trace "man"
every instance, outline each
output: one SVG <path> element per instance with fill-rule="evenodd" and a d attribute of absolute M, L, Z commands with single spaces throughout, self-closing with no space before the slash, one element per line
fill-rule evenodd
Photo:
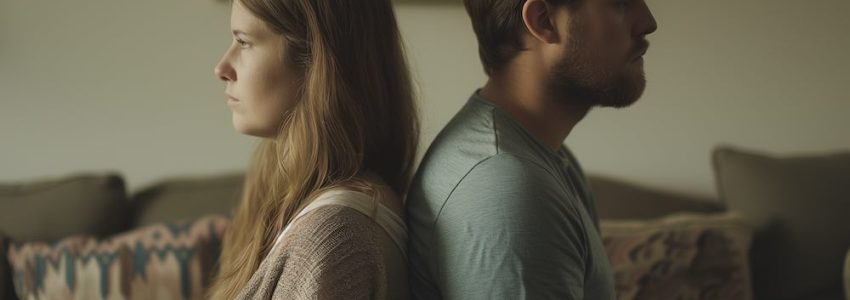
<path fill-rule="evenodd" d="M 645 87 L 642 56 L 648 48 L 647 36 L 656 30 L 656 23 L 644 0 L 464 0 L 479 42 L 479 51 L 489 80 L 467 103 L 439 134 L 426 154 L 411 188 L 408 199 L 410 234 L 410 277 L 413 296 L 420 299 L 615 299 L 614 282 L 600 236 L 595 206 L 581 169 L 573 156 L 562 144 L 576 124 L 594 107 L 626 107 L 638 100 Z"/>

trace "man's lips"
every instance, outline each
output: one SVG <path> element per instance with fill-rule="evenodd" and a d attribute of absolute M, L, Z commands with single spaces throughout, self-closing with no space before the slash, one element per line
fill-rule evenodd
<path fill-rule="evenodd" d="M 632 60 L 636 60 L 643 57 L 646 53 L 647 52 L 649 47 L 649 43 L 645 40 L 642 40 L 637 42 L 637 51 L 636 49 L 635 54 L 632 59 Z"/>

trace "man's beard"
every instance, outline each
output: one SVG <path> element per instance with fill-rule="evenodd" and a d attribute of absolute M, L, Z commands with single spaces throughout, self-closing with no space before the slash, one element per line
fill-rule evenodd
<path fill-rule="evenodd" d="M 601 60 L 597 57 L 593 57 L 587 48 L 583 48 L 579 37 L 570 40 L 570 48 L 564 59 L 555 66 L 547 78 L 546 87 L 548 93 L 552 98 L 565 104 L 581 106 L 590 108 L 595 107 L 609 107 L 622 108 L 627 107 L 634 103 L 642 96 L 646 82 L 642 67 L 637 75 L 624 71 L 616 72 L 606 69 L 604 64 L 598 64 Z M 582 35 L 579 28 L 574 28 L 572 37 Z"/>

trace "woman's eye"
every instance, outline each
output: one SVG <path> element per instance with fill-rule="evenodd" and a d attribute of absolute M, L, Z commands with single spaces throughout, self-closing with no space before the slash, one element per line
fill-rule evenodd
<path fill-rule="evenodd" d="M 239 44 L 240 48 L 247 48 L 249 46 L 248 42 L 245 41 L 240 39 L 236 39 L 237 44 Z"/>

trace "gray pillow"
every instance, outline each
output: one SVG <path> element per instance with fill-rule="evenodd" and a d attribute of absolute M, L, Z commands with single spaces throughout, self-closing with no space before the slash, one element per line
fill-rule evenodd
<path fill-rule="evenodd" d="M 126 229 L 127 206 L 124 182 L 118 174 L 81 174 L 58 179 L 44 179 L 26 182 L 0 183 L 0 229 L 10 237 L 18 241 L 27 241 L 38 240 L 45 241 L 56 240 L 70 235 L 83 234 L 103 237 Z"/>
<path fill-rule="evenodd" d="M 132 209 L 131 224 L 132 228 L 151 225 L 157 223 L 194 219 L 210 214 L 231 215 L 240 198 L 244 177 L 242 173 L 232 173 L 215 176 L 177 178 L 162 181 L 143 189 L 131 196 L 131 205 Z"/>
<path fill-rule="evenodd" d="M 714 150 L 713 161 L 721 200 L 727 204 L 730 210 L 742 213 L 756 228 L 751 252 L 754 292 L 757 299 L 791 299 L 816 294 L 840 294 L 841 284 L 842 263 L 847 250 L 850 246 L 850 153 L 789 157 L 779 158 L 725 147 Z"/>

